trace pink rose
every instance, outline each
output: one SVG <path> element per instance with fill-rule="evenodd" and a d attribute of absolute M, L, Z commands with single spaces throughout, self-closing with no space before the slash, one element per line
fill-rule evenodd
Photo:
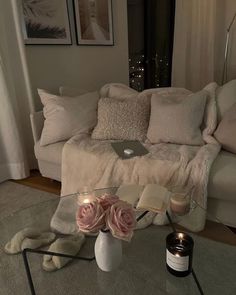
<path fill-rule="evenodd" d="M 105 213 L 102 207 L 97 201 L 88 204 L 84 204 L 80 206 L 77 212 L 76 217 L 77 224 L 82 232 L 90 232 L 95 233 L 97 232 L 105 226 Z"/>
<path fill-rule="evenodd" d="M 107 226 L 110 230 L 113 236 L 120 239 L 127 241 L 130 241 L 133 235 L 133 229 L 135 228 L 136 222 L 134 211 L 132 207 L 133 206 L 128 203 L 123 201 L 118 201 L 112 205 L 109 212 L 107 216 Z"/>
<path fill-rule="evenodd" d="M 105 194 L 97 198 L 97 200 L 102 207 L 105 212 L 108 208 L 109 208 L 115 203 L 118 201 L 119 201 L 119 197 L 115 195 L 107 194 Z"/>

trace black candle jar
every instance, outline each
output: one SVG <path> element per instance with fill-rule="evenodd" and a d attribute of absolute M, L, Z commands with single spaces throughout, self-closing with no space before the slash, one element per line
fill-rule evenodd
<path fill-rule="evenodd" d="M 188 234 L 179 232 L 174 232 L 170 234 L 169 234 L 166 239 L 166 264 L 168 271 L 172 274 L 176 276 L 182 277 L 186 276 L 191 273 L 192 269 L 192 261 L 194 241 L 193 240 Z"/>

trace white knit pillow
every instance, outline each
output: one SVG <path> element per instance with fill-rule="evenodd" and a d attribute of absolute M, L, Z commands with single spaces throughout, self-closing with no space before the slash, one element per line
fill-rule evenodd
<path fill-rule="evenodd" d="M 138 95 L 139 93 L 135 90 L 131 88 L 124 84 L 118 83 L 108 83 L 110 84 L 105 84 L 100 90 L 100 97 L 107 97 L 121 99 L 133 98 L 133 97 Z"/>
<path fill-rule="evenodd" d="M 130 99 L 122 100 L 114 98 L 100 98 L 98 105 L 98 121 L 97 125 L 93 131 L 92 136 L 93 139 L 108 140 L 106 139 L 129 140 L 141 140 L 141 141 L 145 139 L 148 126 L 149 116 L 149 105 L 147 99 Z"/>
<path fill-rule="evenodd" d="M 99 97 L 98 92 L 94 92 L 88 93 L 75 97 L 67 97 L 59 96 L 51 94 L 44 90 L 38 89 L 39 95 L 44 106 L 43 111 L 45 119 L 40 142 L 40 145 L 43 146 L 61 141 L 66 140 L 77 134 L 82 133 L 89 133 L 94 126 L 96 125 L 97 121 L 97 105 Z"/>
<path fill-rule="evenodd" d="M 202 123 L 206 101 L 207 93 L 206 91 L 201 91 L 194 94 L 177 96 L 173 95 L 163 97 L 162 95 L 153 94 L 151 100 L 151 113 L 147 136 L 151 143 L 162 143 L 160 142 L 168 143 L 192 145 L 201 145 L 204 143 L 202 137 L 200 128 Z"/>

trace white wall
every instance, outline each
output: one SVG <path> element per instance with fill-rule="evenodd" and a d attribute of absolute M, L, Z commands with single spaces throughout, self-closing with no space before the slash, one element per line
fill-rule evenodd
<path fill-rule="evenodd" d="M 73 41 L 73 45 L 26 45 L 26 52 L 30 76 L 35 98 L 36 109 L 41 109 L 41 104 L 36 91 L 37 88 L 43 88 L 54 92 L 58 92 L 58 87 L 62 85 L 72 86 L 90 90 L 98 89 L 107 82 L 119 82 L 128 84 L 128 44 L 127 21 L 127 0 L 112 0 L 113 12 L 114 46 L 76 46 L 73 17 L 73 13 L 71 13 L 71 25 Z"/>

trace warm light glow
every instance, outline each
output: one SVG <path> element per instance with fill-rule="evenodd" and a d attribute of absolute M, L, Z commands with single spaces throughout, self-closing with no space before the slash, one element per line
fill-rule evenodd
<path fill-rule="evenodd" d="M 90 193 L 92 194 L 87 194 L 87 193 L 85 194 L 79 194 L 78 197 L 78 205 L 88 204 L 93 202 L 93 200 L 94 202 L 96 198 L 94 194 Z"/>
<path fill-rule="evenodd" d="M 91 202 L 90 199 L 87 198 L 83 200 L 83 203 L 90 203 Z"/>
<path fill-rule="evenodd" d="M 178 236 L 181 241 L 184 237 L 184 234 L 183 233 L 179 233 Z"/>
<path fill-rule="evenodd" d="M 180 257 L 180 256 L 177 252 L 175 255 L 176 257 Z"/>

